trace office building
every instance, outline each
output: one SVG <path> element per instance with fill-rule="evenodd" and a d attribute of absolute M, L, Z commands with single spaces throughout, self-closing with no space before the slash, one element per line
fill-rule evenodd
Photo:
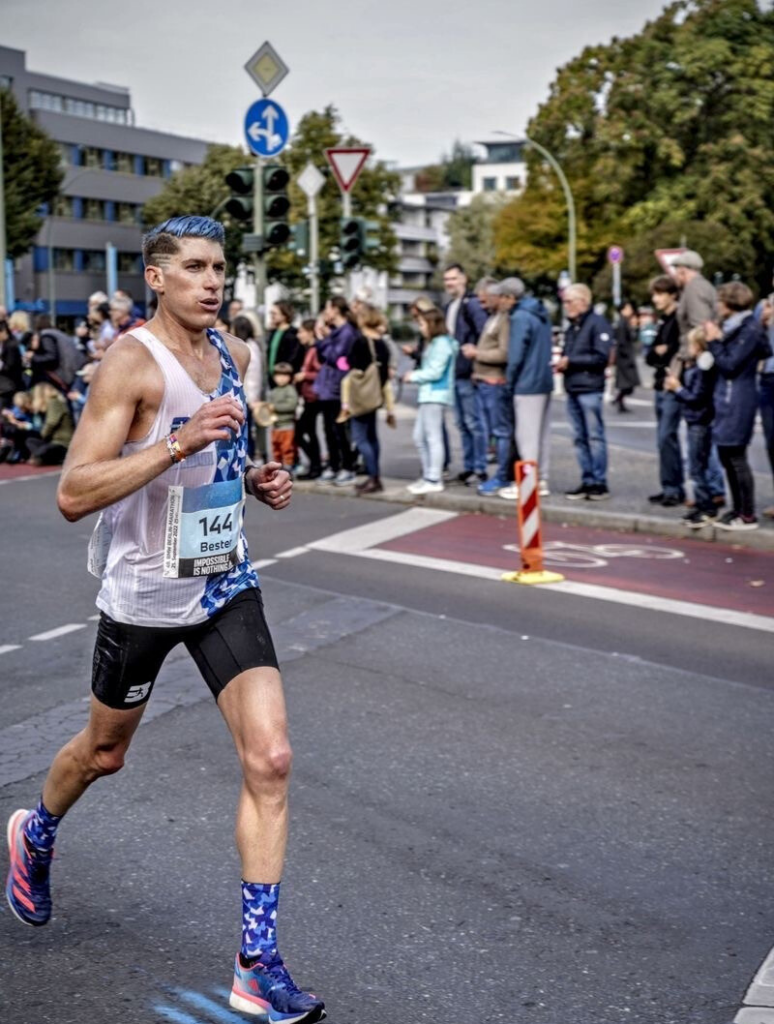
<path fill-rule="evenodd" d="M 128 291 L 142 310 L 146 296 L 141 257 L 142 205 L 161 191 L 165 180 L 175 171 L 202 162 L 208 145 L 203 141 L 136 127 L 129 89 L 102 83 L 91 85 L 27 70 L 25 52 L 0 46 L 0 86 L 10 88 L 19 104 L 60 147 L 65 176 L 60 197 L 46 217 L 32 251 L 15 262 L 13 288 L 16 307 L 55 310 L 57 318 L 69 323 L 86 313 L 88 295 L 98 290 L 108 290 L 111 262 L 117 274 L 111 283 Z M 114 246 L 115 258 L 107 255 Z"/>

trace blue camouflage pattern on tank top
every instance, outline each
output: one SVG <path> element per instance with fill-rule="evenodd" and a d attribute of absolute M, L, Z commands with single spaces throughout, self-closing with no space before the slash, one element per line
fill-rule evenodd
<path fill-rule="evenodd" d="M 243 529 L 241 534 L 244 553 L 244 559 L 227 573 L 208 577 L 201 603 L 209 616 L 213 615 L 239 593 L 247 589 L 259 587 L 259 579 L 250 562 L 246 538 Z M 247 422 L 245 420 L 236 439 L 218 441 L 216 445 L 216 466 L 214 482 L 220 482 L 239 478 L 245 471 L 247 452 Z M 246 410 L 246 401 L 243 386 L 236 366 L 225 342 L 215 329 L 208 329 L 207 334 L 210 341 L 219 351 L 222 374 L 216 397 L 232 393 Z"/>

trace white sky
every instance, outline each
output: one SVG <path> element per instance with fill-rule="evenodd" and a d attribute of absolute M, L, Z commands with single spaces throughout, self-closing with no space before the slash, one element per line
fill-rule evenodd
<path fill-rule="evenodd" d="M 26 50 L 28 69 L 88 82 L 102 81 L 130 87 L 137 125 L 228 143 L 242 142 L 245 109 L 261 95 L 243 67 L 264 39 L 270 39 L 291 70 L 272 97 L 286 108 L 292 128 L 303 113 L 335 103 L 345 127 L 375 146 L 379 157 L 405 166 L 435 161 L 457 137 L 467 142 L 489 137 L 495 128 L 520 133 L 545 96 L 556 69 L 588 45 L 635 33 L 665 6 L 665 0 L 379 0 L 220 0 L 207 3 L 177 0 L 0 0 L 0 44 Z"/>

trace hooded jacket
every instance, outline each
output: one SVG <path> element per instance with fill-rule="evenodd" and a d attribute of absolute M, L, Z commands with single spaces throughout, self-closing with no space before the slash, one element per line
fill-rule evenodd
<path fill-rule="evenodd" d="M 317 351 L 321 366 L 313 387 L 321 401 L 339 401 L 341 392 L 341 381 L 347 371 L 342 369 L 337 365 L 342 358 L 346 360 L 358 333 L 356 328 L 348 321 L 332 331 L 328 337 L 316 343 Z"/>
<path fill-rule="evenodd" d="M 713 440 L 720 446 L 747 446 L 751 441 L 757 409 L 756 371 L 759 361 L 770 358 L 772 350 L 765 330 L 749 311 L 730 316 L 723 325 L 724 338 L 711 343 L 709 348 L 714 358 L 718 374 L 714 391 L 715 419 L 713 425 Z"/>
<path fill-rule="evenodd" d="M 552 346 L 552 331 L 548 313 L 541 301 L 526 295 L 516 305 L 510 315 L 510 334 L 508 354 L 507 379 L 510 392 L 517 395 L 550 394 L 553 389 L 553 374 L 551 366 Z"/>

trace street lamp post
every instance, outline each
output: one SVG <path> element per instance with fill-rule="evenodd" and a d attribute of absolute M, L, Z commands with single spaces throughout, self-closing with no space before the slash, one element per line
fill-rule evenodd
<path fill-rule="evenodd" d="M 2 110 L 0 105 L 0 305 L 5 306 L 6 302 L 6 237 L 4 191 L 3 162 L 2 127 Z"/>
<path fill-rule="evenodd" d="M 560 165 L 554 156 L 540 144 L 525 135 L 523 138 L 526 143 L 536 149 L 550 165 L 558 177 L 564 193 L 568 212 L 568 269 L 572 282 L 576 282 L 577 259 L 576 261 L 577 241 L 576 215 L 573 195 L 568 181 Z M 494 133 L 518 140 L 521 138 L 509 132 L 499 130 Z"/>

